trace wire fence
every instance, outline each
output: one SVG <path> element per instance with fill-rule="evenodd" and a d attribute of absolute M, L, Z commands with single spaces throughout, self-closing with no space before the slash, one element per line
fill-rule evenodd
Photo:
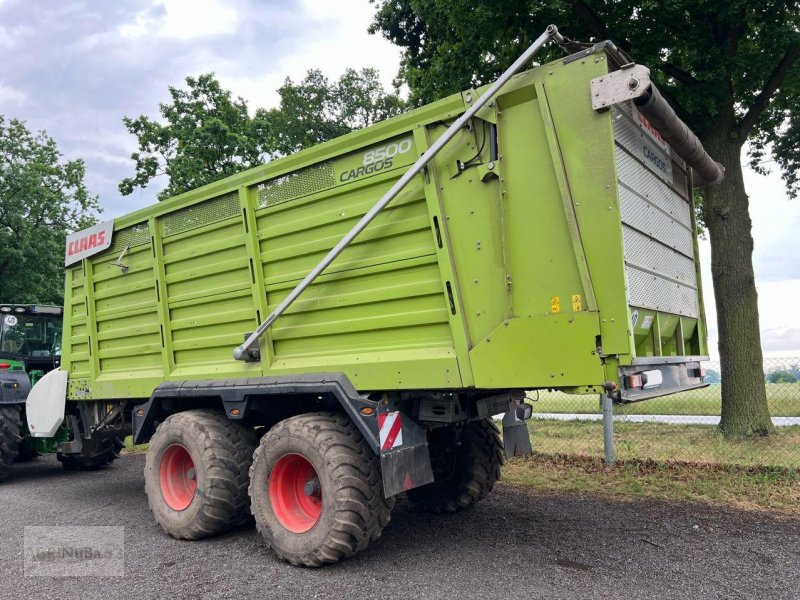
<path fill-rule="evenodd" d="M 726 440 L 718 432 L 721 408 L 721 373 L 719 363 L 712 361 L 703 364 L 709 387 L 636 403 L 614 406 L 614 444 L 618 461 L 628 459 L 744 466 L 749 467 L 777 467 L 800 469 L 800 358 L 767 359 L 764 371 L 765 383 L 770 411 L 776 431 L 774 435 L 758 439 Z M 528 394 L 534 402 L 535 421 L 530 425 L 535 450 L 544 454 L 603 457 L 603 429 L 601 408 L 597 397 L 568 395 L 558 392 L 541 392 Z"/>

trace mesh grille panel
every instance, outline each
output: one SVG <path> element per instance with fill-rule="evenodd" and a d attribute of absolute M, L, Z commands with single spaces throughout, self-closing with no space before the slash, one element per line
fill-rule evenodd
<path fill-rule="evenodd" d="M 690 317 L 697 317 L 697 293 L 695 289 L 662 278 L 656 275 L 642 271 L 632 266 L 626 266 L 626 274 L 630 304 L 637 307 L 647 308 Z"/>
<path fill-rule="evenodd" d="M 150 236 L 149 227 L 147 222 L 143 222 L 123 229 L 113 234 L 113 241 L 112 250 L 121 250 L 127 246 L 131 248 L 150 243 Z"/>
<path fill-rule="evenodd" d="M 694 287 L 696 279 L 694 261 L 657 241 L 642 234 L 627 226 L 623 226 L 623 237 L 626 262 L 669 279 L 674 279 L 688 286 Z"/>
<path fill-rule="evenodd" d="M 691 259 L 694 251 L 692 234 L 691 229 L 680 223 L 625 187 L 619 186 L 619 192 L 620 204 L 623 223 L 657 240 Z"/>
<path fill-rule="evenodd" d="M 265 207 L 311 194 L 334 186 L 336 182 L 334 167 L 332 161 L 326 161 L 273 179 L 258 185 L 258 202 L 260 207 Z"/>
<path fill-rule="evenodd" d="M 668 186 L 623 149 L 617 146 L 616 151 L 617 174 L 619 182 L 635 192 L 687 227 L 691 228 L 691 214 L 689 204 L 674 190 Z"/>
<path fill-rule="evenodd" d="M 162 230 L 162 235 L 166 237 L 174 235 L 238 215 L 240 206 L 238 192 L 229 193 L 185 208 L 160 218 L 160 223 Z"/>

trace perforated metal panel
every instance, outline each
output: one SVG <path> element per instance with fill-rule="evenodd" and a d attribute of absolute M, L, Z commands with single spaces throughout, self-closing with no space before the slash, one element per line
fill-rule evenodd
<path fill-rule="evenodd" d="M 227 194 L 196 204 L 166 215 L 159 220 L 163 237 L 167 237 L 239 215 L 240 207 L 238 193 L 232 192 Z"/>
<path fill-rule="evenodd" d="M 149 227 L 147 222 L 143 222 L 120 230 L 113 234 L 113 240 L 112 251 L 127 247 L 131 248 L 150 243 L 150 236 Z"/>
<path fill-rule="evenodd" d="M 691 216 L 689 203 L 674 190 L 668 186 L 622 148 L 616 147 L 617 176 L 620 184 L 635 192 L 641 197 L 686 226 L 691 228 Z"/>
<path fill-rule="evenodd" d="M 336 183 L 334 166 L 332 161 L 326 161 L 273 179 L 258 185 L 258 200 L 260 208 L 291 200 L 333 187 Z"/>
<path fill-rule="evenodd" d="M 631 104 L 625 103 L 613 108 L 617 173 L 629 302 L 633 306 L 693 317 L 698 316 L 698 298 L 692 227 L 691 205 L 688 200 L 688 192 L 682 161 L 671 161 L 671 170 L 666 174 L 638 159 L 637 152 L 645 142 L 649 151 L 657 151 L 652 141 L 643 141 L 646 135 L 641 126 L 633 120 Z"/>
<path fill-rule="evenodd" d="M 690 288 L 637 269 L 627 265 L 626 272 L 630 305 L 637 307 L 651 309 L 694 318 L 698 317 L 697 304 L 697 292 L 694 288 Z"/>
<path fill-rule="evenodd" d="M 694 287 L 696 282 L 695 276 L 694 263 L 691 259 L 664 245 L 654 239 L 644 235 L 632 228 L 624 225 L 623 230 L 623 237 L 626 263 L 641 269 L 655 273 L 665 278 L 674 280 L 685 285 Z"/>
<path fill-rule="evenodd" d="M 664 244 L 691 259 L 693 255 L 693 237 L 691 228 L 672 217 L 624 186 L 620 186 L 619 191 L 620 205 L 624 223 L 649 236 L 658 239 Z"/>

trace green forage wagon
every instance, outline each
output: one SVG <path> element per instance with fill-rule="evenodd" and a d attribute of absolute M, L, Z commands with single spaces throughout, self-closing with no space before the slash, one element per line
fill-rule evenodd
<path fill-rule="evenodd" d="M 544 43 L 565 41 L 552 26 L 491 86 L 466 91 L 342 137 L 72 235 L 67 262 L 62 365 L 35 385 L 26 404 L 34 436 L 49 437 L 67 422 L 71 435 L 60 452 L 89 457 L 131 431 L 137 443 L 149 442 L 144 484 L 154 518 L 171 536 L 190 540 L 217 533 L 253 518 L 274 553 L 293 564 L 313 566 L 334 562 L 364 549 L 387 525 L 397 493 L 435 513 L 467 508 L 484 497 L 498 479 L 504 456 L 530 452 L 524 391 L 547 388 L 635 401 L 704 386 L 700 363 L 707 353 L 691 186 L 719 182 L 723 172 L 659 95 L 647 70 L 606 41 L 526 72 L 521 69 Z M 503 413 L 503 437 L 491 419 Z"/>

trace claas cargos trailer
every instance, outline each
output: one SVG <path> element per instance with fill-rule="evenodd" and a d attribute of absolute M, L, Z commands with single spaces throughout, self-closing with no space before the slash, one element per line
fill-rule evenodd
<path fill-rule="evenodd" d="M 194 540 L 253 518 L 274 553 L 295 564 L 315 566 L 335 561 L 366 548 L 388 522 L 396 494 L 403 492 L 417 505 L 436 512 L 464 509 L 483 498 L 498 478 L 504 455 L 530 451 L 524 391 L 546 388 L 634 401 L 702 386 L 706 341 L 692 201 L 692 180 L 711 184 L 723 174 L 649 81 L 649 72 L 607 42 L 515 75 L 544 43 L 564 40 L 552 27 L 492 86 L 467 91 L 70 236 L 67 252 L 63 365 L 32 389 L 27 408 L 39 435 L 47 436 L 67 419 L 73 423 L 72 447 L 105 447 L 91 440 L 123 435 L 129 422 L 137 443 L 149 442 L 144 485 L 155 520 L 172 536 Z M 503 414 L 503 439 L 491 416 Z"/>

